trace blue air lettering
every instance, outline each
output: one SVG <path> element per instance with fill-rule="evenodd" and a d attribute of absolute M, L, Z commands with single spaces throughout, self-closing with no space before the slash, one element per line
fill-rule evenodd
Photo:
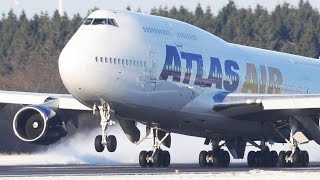
<path fill-rule="evenodd" d="M 167 45 L 166 48 L 166 57 L 163 69 L 160 75 L 159 80 L 167 80 L 169 76 L 172 76 L 174 82 L 181 82 L 181 59 L 184 59 L 186 62 L 186 71 L 182 83 L 189 85 L 193 67 L 192 66 L 192 62 L 196 62 L 197 66 L 196 77 L 194 83 L 194 85 L 209 87 L 215 86 L 215 88 L 219 89 L 223 89 L 227 91 L 234 91 L 238 88 L 239 84 L 239 76 L 238 72 L 239 70 L 239 66 L 236 61 L 231 60 L 227 60 L 223 63 L 225 68 L 224 71 L 225 76 L 230 78 L 223 81 L 222 78 L 223 74 L 220 59 L 213 57 L 210 58 L 210 69 L 208 77 L 203 77 L 203 62 L 202 55 L 188 52 L 180 52 L 180 54 L 175 46 L 171 46 Z"/>

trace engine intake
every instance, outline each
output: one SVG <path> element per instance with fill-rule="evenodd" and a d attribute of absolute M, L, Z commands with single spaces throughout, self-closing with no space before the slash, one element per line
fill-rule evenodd
<path fill-rule="evenodd" d="M 16 136 L 23 141 L 37 144 L 48 145 L 56 142 L 67 134 L 67 130 L 64 122 L 59 117 L 56 112 L 45 106 L 39 105 L 27 106 L 19 110 L 16 114 L 13 121 L 13 129 Z"/>

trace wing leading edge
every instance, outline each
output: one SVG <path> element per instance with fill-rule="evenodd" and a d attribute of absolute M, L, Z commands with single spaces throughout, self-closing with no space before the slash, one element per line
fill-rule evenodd
<path fill-rule="evenodd" d="M 57 98 L 59 101 L 58 109 L 72 110 L 80 110 L 87 111 L 92 110 L 82 104 L 71 95 L 69 94 L 59 94 L 39 93 L 27 92 L 7 91 L 0 91 L 0 104 L 3 106 L 7 104 L 11 104 L 32 105 L 36 105 L 44 103 L 48 98 Z"/>

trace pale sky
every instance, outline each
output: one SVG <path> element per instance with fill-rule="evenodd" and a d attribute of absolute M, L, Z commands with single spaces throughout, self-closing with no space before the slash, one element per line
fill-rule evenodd
<path fill-rule="evenodd" d="M 194 10 L 197 4 L 200 2 L 203 8 L 204 8 L 210 5 L 212 9 L 214 14 L 217 14 L 220 9 L 227 4 L 229 0 L 81 0 L 63 0 L 63 11 L 67 12 L 69 16 L 79 12 L 81 16 L 85 16 L 89 10 L 96 6 L 102 9 L 125 9 L 128 5 L 132 7 L 132 10 L 137 10 L 135 9 L 141 8 L 143 12 L 149 12 L 153 7 L 166 6 L 171 7 L 174 5 L 178 7 L 182 5 L 191 10 Z M 20 13 L 24 9 L 29 17 L 42 11 L 47 11 L 50 15 L 56 9 L 58 9 L 58 0 L 0 0 L 0 13 L 6 13 L 12 8 L 16 13 Z M 286 1 L 294 6 L 297 6 L 300 0 L 234 0 L 238 8 L 239 7 L 254 7 L 259 4 L 265 7 L 269 10 L 273 10 L 277 4 L 282 4 Z M 309 0 L 313 7 L 319 10 L 320 8 L 320 0 Z"/>

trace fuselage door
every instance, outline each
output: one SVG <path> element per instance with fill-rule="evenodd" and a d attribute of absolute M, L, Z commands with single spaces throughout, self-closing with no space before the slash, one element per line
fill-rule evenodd
<path fill-rule="evenodd" d="M 157 77 L 158 77 L 157 74 L 157 56 L 155 52 L 156 51 L 150 50 L 149 52 L 150 72 L 150 81 L 154 83 L 156 83 Z"/>

